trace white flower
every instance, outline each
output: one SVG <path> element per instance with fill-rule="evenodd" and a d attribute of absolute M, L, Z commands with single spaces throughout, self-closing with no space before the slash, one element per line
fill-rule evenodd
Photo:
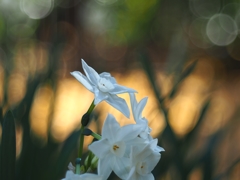
<path fill-rule="evenodd" d="M 151 135 L 150 136 L 151 129 L 148 125 L 148 121 L 146 118 L 142 117 L 142 112 L 144 108 L 146 105 L 147 101 L 147 97 L 144 98 L 139 101 L 139 104 L 136 99 L 135 94 L 131 93 L 130 92 L 130 97 L 132 112 L 134 119 L 136 123 L 137 124 L 141 125 L 142 129 L 142 130 L 139 135 L 141 138 L 145 140 L 145 143 L 150 144 L 152 149 L 153 150 L 159 153 L 160 152 L 165 150 L 161 147 L 157 145 L 158 140 L 157 139 L 153 139 Z"/>
<path fill-rule="evenodd" d="M 68 169 L 74 173 L 75 172 L 75 168 L 72 164 L 71 161 L 68 166 Z"/>
<path fill-rule="evenodd" d="M 86 173 L 84 174 L 78 175 L 80 174 L 74 174 L 73 171 L 69 170 L 66 172 L 66 177 L 63 179 L 61 180 L 103 180 L 102 177 L 95 174 Z"/>
<path fill-rule="evenodd" d="M 140 137 L 144 138 L 145 139 L 149 138 L 151 130 L 151 129 L 148 125 L 148 120 L 146 118 L 142 117 L 142 112 L 145 106 L 146 106 L 147 100 L 148 98 L 146 97 L 144 98 L 138 103 L 135 97 L 135 94 L 131 93 L 129 93 L 130 97 L 131 106 L 132 110 L 132 112 L 134 119 L 137 124 L 141 124 L 143 129 L 144 130 L 140 133 Z"/>
<path fill-rule="evenodd" d="M 125 100 L 117 96 L 116 94 L 129 93 L 135 93 L 136 91 L 130 88 L 125 87 L 117 84 L 117 83 L 114 77 L 112 77 L 110 73 L 104 72 L 100 74 L 97 73 L 94 69 L 87 65 L 85 61 L 82 58 L 82 66 L 86 76 L 85 76 L 81 73 L 77 71 L 71 72 L 71 74 L 90 91 L 95 94 L 95 98 L 94 103 L 95 105 L 101 102 L 101 101 L 105 101 L 115 108 L 119 110 L 121 112 L 127 117 L 131 116 L 130 115 L 129 109 L 127 105 Z"/>
<path fill-rule="evenodd" d="M 103 176 L 104 179 L 107 179 L 112 171 L 113 170 L 119 177 L 123 179 L 129 173 L 130 165 L 129 152 L 130 154 L 130 144 L 134 144 L 135 139 L 139 139 L 137 136 L 141 130 L 140 126 L 136 125 L 137 124 L 132 125 L 128 125 L 121 127 L 115 119 L 110 113 L 106 119 L 103 126 L 102 132 L 102 136 L 101 140 L 94 142 L 90 145 L 89 144 L 89 149 L 99 158 L 98 165 L 98 171 L 99 175 Z"/>
<path fill-rule="evenodd" d="M 161 155 L 161 154 L 156 152 L 151 149 L 150 144 L 148 144 L 146 145 L 141 147 L 137 146 L 132 146 L 130 155 L 131 163 L 131 167 L 132 167 L 128 176 L 126 179 L 127 180 L 154 180 L 154 177 L 151 172 L 154 168 L 160 159 Z"/>

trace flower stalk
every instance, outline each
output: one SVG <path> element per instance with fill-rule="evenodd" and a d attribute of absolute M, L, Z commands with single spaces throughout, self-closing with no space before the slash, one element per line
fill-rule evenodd
<path fill-rule="evenodd" d="M 81 122 L 82 125 L 80 131 L 80 139 L 79 152 L 78 157 L 81 158 L 83 153 L 84 137 L 84 133 L 83 133 L 85 128 L 89 122 L 90 120 L 90 115 L 92 112 L 95 106 L 94 103 L 94 99 L 86 113 L 83 116 Z M 80 165 L 79 168 L 80 170 Z"/>
<path fill-rule="evenodd" d="M 99 140 L 101 139 L 101 136 L 98 134 L 94 132 L 92 132 L 91 135 L 95 138 Z"/>
<path fill-rule="evenodd" d="M 80 168 L 80 166 L 81 158 L 77 158 L 75 162 L 76 166 L 76 174 L 80 174 L 81 173 Z"/>

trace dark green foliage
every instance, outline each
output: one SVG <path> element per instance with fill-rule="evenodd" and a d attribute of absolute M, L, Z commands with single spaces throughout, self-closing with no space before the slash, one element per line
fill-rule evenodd
<path fill-rule="evenodd" d="M 61 151 L 57 157 L 55 161 L 55 162 L 52 163 L 52 167 L 51 167 L 53 175 L 53 178 L 51 179 L 59 179 L 59 178 L 64 176 L 67 169 L 67 167 L 70 161 L 70 155 L 74 152 L 72 151 L 77 150 L 78 146 L 78 142 L 80 135 L 80 129 L 79 131 L 73 132 L 65 142 L 62 148 L 61 147 Z M 74 157 L 77 157 L 77 155 L 76 153 Z"/>
<path fill-rule="evenodd" d="M 8 111 L 5 116 L 3 120 L 2 132 L 1 149 L 0 153 L 1 151 L 0 157 L 1 155 L 0 168 L 0 179 L 7 180 L 11 180 L 15 178 L 15 172 L 16 152 L 16 138 L 15 127 L 15 123 L 13 115 L 11 111 Z"/>

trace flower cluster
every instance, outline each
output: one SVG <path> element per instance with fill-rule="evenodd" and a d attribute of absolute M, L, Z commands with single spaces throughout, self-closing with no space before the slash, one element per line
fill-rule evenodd
<path fill-rule="evenodd" d="M 151 172 L 161 158 L 160 152 L 165 150 L 157 145 L 158 141 L 157 139 L 153 139 L 151 135 L 150 136 L 151 129 L 148 125 L 148 121 L 142 116 L 142 112 L 147 102 L 147 98 L 144 98 L 138 103 L 135 96 L 136 91 L 126 87 L 118 85 L 115 80 L 110 74 L 106 72 L 99 74 L 92 68 L 88 66 L 84 60 L 82 60 L 82 65 L 86 76 L 79 72 L 72 72 L 71 74 L 89 90 L 95 94 L 94 104 L 96 105 L 102 101 L 105 101 L 123 113 L 126 117 L 130 117 L 130 112 L 125 100 L 117 96 L 117 94 L 124 93 L 129 93 L 130 97 L 132 113 L 136 123 L 127 125 L 121 127 L 112 114 L 108 114 L 106 119 L 103 125 L 101 138 L 89 145 L 89 149 L 98 159 L 98 166 L 97 164 L 98 175 L 88 174 L 79 175 L 75 174 L 71 171 L 68 171 L 66 175 L 66 179 L 85 179 L 88 175 L 90 179 L 99 179 L 105 180 L 108 178 L 112 171 L 120 178 L 126 180 L 154 180 L 154 177 Z"/>

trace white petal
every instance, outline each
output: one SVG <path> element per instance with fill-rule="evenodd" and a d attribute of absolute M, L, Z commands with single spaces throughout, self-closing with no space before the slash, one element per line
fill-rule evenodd
<path fill-rule="evenodd" d="M 99 74 L 99 76 L 107 79 L 112 83 L 115 84 L 117 83 L 115 78 L 111 76 L 111 74 L 107 72 L 102 72 L 104 73 Z"/>
<path fill-rule="evenodd" d="M 71 170 L 70 171 L 69 169 L 66 173 L 66 178 L 70 178 L 75 175 L 74 174 Z"/>
<path fill-rule="evenodd" d="M 129 109 L 125 100 L 121 98 L 116 95 L 111 95 L 111 93 L 105 101 L 115 108 L 121 112 L 127 117 L 129 118 L 130 117 L 130 113 Z"/>
<path fill-rule="evenodd" d="M 78 81 L 90 91 L 93 92 L 93 88 L 91 84 L 87 78 L 81 73 L 77 71 L 72 72 L 70 74 L 74 76 Z"/>
<path fill-rule="evenodd" d="M 150 173 L 144 176 L 140 176 L 138 177 L 139 179 L 137 180 L 155 180 L 155 179 L 152 173 Z"/>
<path fill-rule="evenodd" d="M 121 128 L 119 132 L 117 132 L 117 139 L 118 141 L 123 140 L 128 141 L 137 137 L 142 130 L 141 129 L 141 125 L 135 124 L 128 124 L 130 125 L 126 125 Z M 116 135 L 116 132 L 115 133 Z"/>
<path fill-rule="evenodd" d="M 119 124 L 116 120 L 114 116 L 110 114 L 109 113 L 103 125 L 102 132 L 102 138 L 107 139 L 108 139 L 111 144 L 112 144 L 117 141 L 115 139 L 116 133 L 120 130 L 120 126 Z"/>
<path fill-rule="evenodd" d="M 149 145 L 148 145 L 144 144 L 146 145 L 136 146 L 132 146 L 131 149 L 130 158 L 132 162 L 133 167 L 134 166 L 137 165 L 138 162 L 142 162 L 146 161 L 146 158 L 151 155 L 153 151 L 149 148 Z"/>
<path fill-rule="evenodd" d="M 114 84 L 114 89 L 110 90 L 109 93 L 114 94 L 130 93 L 137 93 L 137 91 L 133 89 L 125 87 L 126 86 L 117 85 L 119 84 Z"/>
<path fill-rule="evenodd" d="M 111 165 L 112 157 L 113 156 L 111 156 L 101 159 L 99 159 L 98 164 L 98 174 L 105 180 L 108 178 L 112 171 Z"/>
<path fill-rule="evenodd" d="M 125 157 L 117 158 L 119 157 L 114 157 L 112 161 L 112 168 L 116 175 L 122 179 L 126 179 L 129 173 L 131 167 L 130 166 L 130 159 Z"/>
<path fill-rule="evenodd" d="M 151 149 L 159 153 L 166 150 L 163 149 L 163 148 L 157 145 L 158 141 L 158 139 L 154 139 L 150 141 L 150 145 Z"/>
<path fill-rule="evenodd" d="M 80 175 L 78 180 L 102 180 L 104 179 L 100 176 L 95 174 L 88 173 L 87 173 Z"/>
<path fill-rule="evenodd" d="M 135 110 L 137 107 L 137 101 L 134 93 L 129 93 L 131 106 L 133 114 L 134 115 Z M 135 120 L 135 115 L 134 118 Z"/>
<path fill-rule="evenodd" d="M 105 100 L 108 98 L 109 94 L 107 93 L 102 92 L 97 89 L 95 89 L 94 92 L 95 97 L 94 102 L 95 106 L 96 105 Z"/>
<path fill-rule="evenodd" d="M 86 62 L 82 59 L 82 66 L 85 73 L 87 77 L 90 81 L 92 83 L 96 85 L 97 85 L 99 78 L 100 78 L 99 75 L 92 67 L 88 66 Z"/>
<path fill-rule="evenodd" d="M 142 118 L 142 112 L 144 108 L 146 105 L 148 98 L 146 97 L 142 99 L 141 100 L 138 104 L 136 109 L 135 110 L 135 114 L 136 114 L 138 119 Z M 136 118 L 135 120 L 137 120 Z"/>
<path fill-rule="evenodd" d="M 150 173 L 155 167 L 159 161 L 161 157 L 161 154 L 159 153 L 153 152 L 155 153 L 153 153 L 149 156 L 147 157 L 145 162 L 147 163 L 148 172 Z"/>
<path fill-rule="evenodd" d="M 68 169 L 73 172 L 75 172 L 75 168 L 72 164 L 71 161 L 68 166 Z"/>
<path fill-rule="evenodd" d="M 103 139 L 103 137 L 101 140 L 93 142 L 93 143 L 88 146 L 89 150 L 90 150 L 99 158 L 103 158 L 109 154 L 110 152 L 110 146 L 107 139 Z"/>
<path fill-rule="evenodd" d="M 130 171 L 128 177 L 127 176 L 126 180 L 138 180 L 138 176 L 136 171 L 136 167 L 134 166 L 133 166 Z"/>

